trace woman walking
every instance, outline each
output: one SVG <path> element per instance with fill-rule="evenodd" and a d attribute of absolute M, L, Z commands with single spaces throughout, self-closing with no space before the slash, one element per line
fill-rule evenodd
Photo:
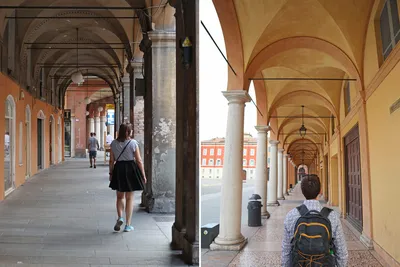
<path fill-rule="evenodd" d="M 124 204 L 124 200 L 126 200 L 125 206 L 126 220 L 126 225 L 124 231 L 127 232 L 134 230 L 134 228 L 131 224 L 131 220 L 133 209 L 133 191 L 139 191 L 144 189 L 144 183 L 147 182 L 142 161 L 139 150 L 137 140 L 131 139 L 132 125 L 124 123 L 120 125 L 118 133 L 118 138 L 112 141 L 109 166 L 110 183 L 109 187 L 112 189 L 117 191 L 117 199 L 116 203 L 118 218 L 114 228 L 115 231 L 120 231 L 121 227 L 124 222 L 123 216 Z"/>

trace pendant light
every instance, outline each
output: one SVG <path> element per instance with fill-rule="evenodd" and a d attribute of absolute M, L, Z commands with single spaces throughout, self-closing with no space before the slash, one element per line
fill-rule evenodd
<path fill-rule="evenodd" d="M 306 134 L 307 130 L 307 129 L 304 125 L 304 105 L 302 105 L 302 125 L 299 130 L 299 133 L 302 138 L 304 138 Z"/>
<path fill-rule="evenodd" d="M 79 42 L 78 35 L 78 28 L 76 28 L 77 32 L 77 47 L 76 51 L 77 53 L 77 57 L 76 72 L 72 74 L 71 79 L 74 83 L 79 84 L 83 83 L 84 81 L 83 75 L 82 74 L 79 69 L 79 59 L 78 46 Z"/>

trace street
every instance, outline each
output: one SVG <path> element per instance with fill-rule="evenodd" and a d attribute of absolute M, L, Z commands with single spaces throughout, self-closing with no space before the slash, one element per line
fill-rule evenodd
<path fill-rule="evenodd" d="M 201 179 L 201 226 L 209 223 L 219 223 L 220 211 L 221 186 L 222 182 L 221 180 L 213 179 Z M 254 193 L 254 181 L 246 181 L 243 185 L 242 211 L 242 224 L 247 224 L 247 205 L 249 197 Z"/>

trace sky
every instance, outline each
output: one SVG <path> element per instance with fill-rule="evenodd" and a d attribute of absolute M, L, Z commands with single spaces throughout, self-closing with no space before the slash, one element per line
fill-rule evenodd
<path fill-rule="evenodd" d="M 226 133 L 226 129 L 228 108 L 228 102 L 221 92 L 227 90 L 228 65 L 223 57 L 201 24 L 200 23 L 199 36 L 200 48 L 199 53 L 200 69 L 199 73 L 200 101 L 200 126 L 200 140 L 207 140 L 216 137 L 225 137 Z M 200 3 L 200 19 L 205 25 L 219 47 L 226 57 L 225 43 L 217 13 L 211 0 L 202 0 Z M 244 132 L 249 133 L 256 137 L 257 132 L 254 127 L 257 121 L 257 110 L 253 102 L 248 102 L 245 108 L 245 121 Z M 256 100 L 253 85 L 251 83 L 249 93 L 256 104 Z"/>

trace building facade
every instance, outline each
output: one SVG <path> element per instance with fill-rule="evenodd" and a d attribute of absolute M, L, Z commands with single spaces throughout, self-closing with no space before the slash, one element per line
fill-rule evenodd
<path fill-rule="evenodd" d="M 220 179 L 222 178 L 225 142 L 225 138 L 218 138 L 218 137 L 210 140 L 206 140 L 201 142 L 201 171 L 200 171 L 202 179 Z M 243 169 L 245 172 L 245 180 L 251 180 L 255 179 L 256 154 L 257 144 L 257 139 L 252 137 L 249 133 L 244 135 L 243 152 Z"/>

